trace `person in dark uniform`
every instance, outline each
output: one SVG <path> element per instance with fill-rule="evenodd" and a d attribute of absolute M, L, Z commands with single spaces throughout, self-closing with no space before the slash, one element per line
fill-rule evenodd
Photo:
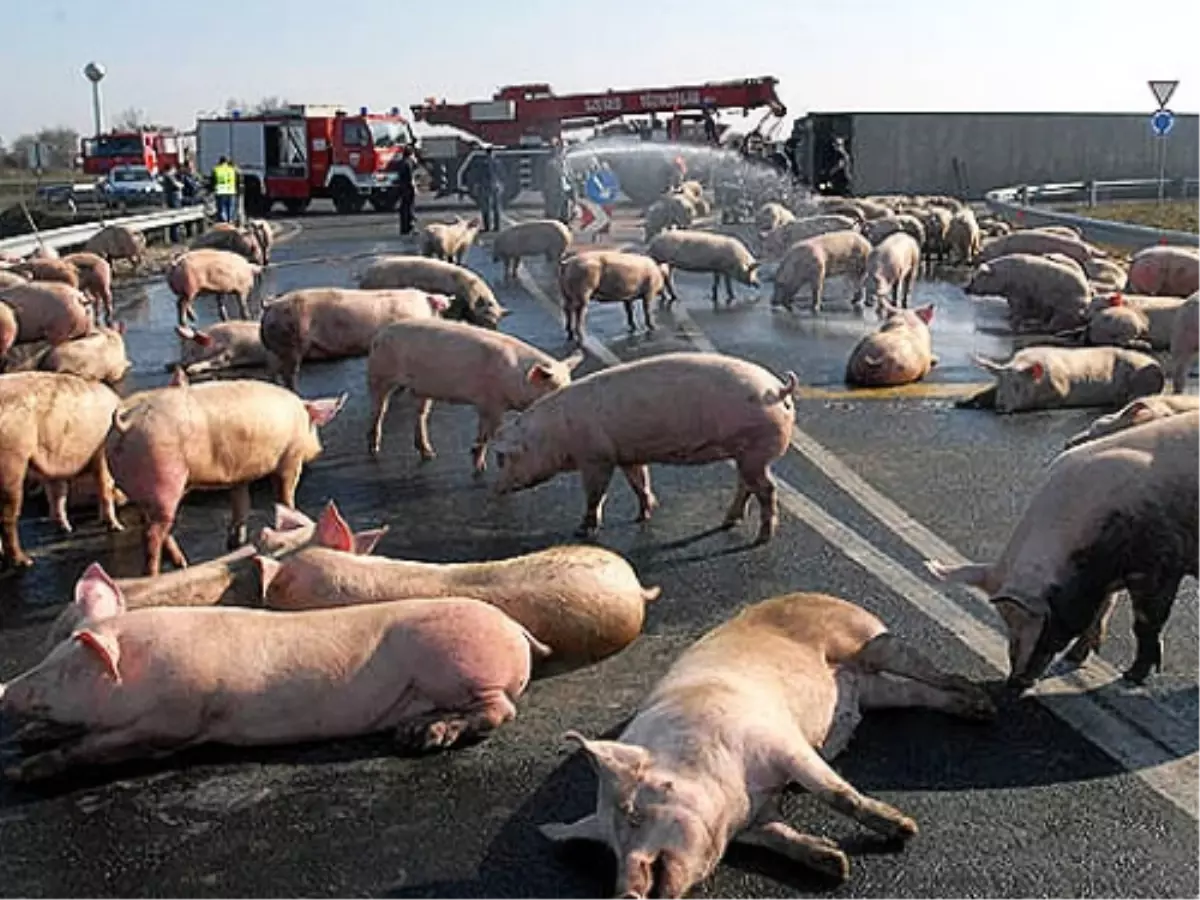
<path fill-rule="evenodd" d="M 719 144 L 719 136 L 715 119 L 710 105 L 706 105 L 702 111 L 703 125 L 706 142 L 713 145 Z"/>
<path fill-rule="evenodd" d="M 405 145 L 395 169 L 398 195 L 399 225 L 401 237 L 412 234 L 415 199 L 414 170 L 413 152 L 411 145 Z"/>
<path fill-rule="evenodd" d="M 829 174 L 828 180 L 830 187 L 830 193 L 837 196 L 848 196 L 850 192 L 852 174 L 851 169 L 851 158 L 845 146 L 845 140 L 841 136 L 834 139 L 833 151 L 835 160 Z"/>
<path fill-rule="evenodd" d="M 494 153 L 494 148 L 489 146 L 486 150 L 482 161 L 477 163 L 474 167 L 473 177 L 475 198 L 480 208 L 484 231 L 500 231 L 500 212 L 504 188 L 503 175 L 500 164 Z"/>

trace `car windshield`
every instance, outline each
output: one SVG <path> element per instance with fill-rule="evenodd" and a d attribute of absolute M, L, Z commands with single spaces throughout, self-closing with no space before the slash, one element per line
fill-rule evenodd
<path fill-rule="evenodd" d="M 142 139 L 139 135 L 119 136 L 121 137 L 105 136 L 97 138 L 94 142 L 92 150 L 93 155 L 100 157 L 128 156 L 139 157 L 144 149 Z"/>
<path fill-rule="evenodd" d="M 370 121 L 369 126 L 374 147 L 383 148 L 401 146 L 409 142 L 409 132 L 407 126 L 400 122 L 377 121 Z"/>
<path fill-rule="evenodd" d="M 151 180 L 151 176 L 147 168 L 142 167 L 138 168 L 114 169 L 112 173 L 112 181 L 119 183 L 124 183 L 146 181 Z"/>

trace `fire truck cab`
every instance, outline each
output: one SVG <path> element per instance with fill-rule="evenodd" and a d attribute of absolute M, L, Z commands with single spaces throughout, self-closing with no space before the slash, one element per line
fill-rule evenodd
<path fill-rule="evenodd" d="M 138 131 L 116 131 L 84 139 L 81 146 L 82 166 L 86 175 L 104 176 L 113 168 L 119 166 L 145 167 L 154 175 L 169 167 L 176 166 L 188 159 L 190 149 L 184 135 L 168 130 L 145 129 Z"/>
<path fill-rule="evenodd" d="M 416 143 L 410 125 L 396 110 L 386 114 L 370 114 L 365 107 L 355 116 L 335 106 L 290 105 L 284 108 L 250 116 L 239 115 L 197 120 L 197 155 L 199 172 L 206 178 L 222 155 L 232 160 L 242 173 L 244 205 L 249 215 L 266 215 L 278 200 L 290 214 L 301 214 L 314 198 L 331 198 L 339 214 L 360 212 L 368 202 L 377 211 L 392 211 L 398 202 L 394 168 L 403 146 Z"/>

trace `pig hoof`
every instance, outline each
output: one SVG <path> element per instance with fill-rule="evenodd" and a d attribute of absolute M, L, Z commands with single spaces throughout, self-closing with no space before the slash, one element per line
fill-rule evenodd
<path fill-rule="evenodd" d="M 905 840 L 914 836 L 918 833 L 918 824 L 910 817 L 898 814 L 896 818 L 890 822 L 887 831 L 888 837 L 895 839 Z"/>
<path fill-rule="evenodd" d="M 427 450 L 423 449 L 419 451 L 421 460 L 422 463 L 429 462 L 435 459 L 437 454 L 431 449 Z"/>
<path fill-rule="evenodd" d="M 69 535 L 73 533 L 73 528 L 69 521 L 61 520 L 55 523 L 61 533 Z"/>
<path fill-rule="evenodd" d="M 821 838 L 821 845 L 828 844 L 827 853 L 821 853 L 813 857 L 811 861 L 811 867 L 816 871 L 831 878 L 843 881 L 849 877 L 850 863 L 845 853 L 836 844 Z"/>

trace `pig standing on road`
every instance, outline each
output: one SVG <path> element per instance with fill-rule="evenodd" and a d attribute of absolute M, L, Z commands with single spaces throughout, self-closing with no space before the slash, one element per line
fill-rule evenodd
<path fill-rule="evenodd" d="M 100 321 L 102 311 L 105 323 L 112 325 L 114 318 L 111 265 L 103 258 L 95 253 L 81 252 L 63 256 L 63 261 L 74 267 L 77 274 L 81 292 L 91 300 L 96 309 L 96 320 Z"/>
<path fill-rule="evenodd" d="M 10 780 L 30 781 L 52 777 L 73 767 L 101 765 L 139 757 L 162 756 L 202 743 L 259 746 L 342 738 L 391 730 L 402 750 L 447 749 L 472 737 L 482 737 L 516 716 L 515 702 L 529 683 L 532 659 L 549 651 L 495 607 L 467 598 L 416 600 L 294 613 L 231 608 L 146 608 L 128 611 L 118 585 L 95 563 L 76 584 L 75 603 L 81 607 L 83 624 L 35 667 L 0 687 L 0 713 L 50 726 L 72 726 L 78 734 L 55 747 L 30 756 L 5 771 Z"/>
<path fill-rule="evenodd" d="M 828 278 L 843 275 L 848 277 L 855 283 L 854 304 L 861 303 L 865 270 L 872 246 L 866 238 L 854 231 L 836 231 L 799 241 L 789 248 L 776 272 L 771 305 L 792 309 L 794 295 L 805 285 L 811 286 L 813 313 L 821 311 L 825 283 Z"/>
<path fill-rule="evenodd" d="M 712 301 L 714 308 L 718 308 L 718 288 L 723 277 L 726 290 L 726 306 L 732 305 L 734 298 L 732 278 L 740 283 L 757 287 L 759 283 L 756 271 L 759 265 L 747 248 L 736 238 L 707 232 L 676 229 L 659 234 L 649 242 L 647 253 L 653 260 L 672 269 L 697 272 L 712 272 Z M 675 296 L 673 287 L 669 296 Z"/>
<path fill-rule="evenodd" d="M 131 265 L 131 271 L 136 272 L 140 266 L 146 247 L 145 235 L 121 225 L 107 225 L 85 243 L 83 251 L 100 255 L 112 266 L 117 260 L 128 260 Z"/>
<path fill-rule="evenodd" d="M 572 233 L 566 225 L 554 219 L 541 219 L 518 223 L 505 229 L 495 236 L 492 247 L 493 262 L 503 262 L 505 279 L 515 278 L 522 258 L 532 256 L 543 256 L 548 264 L 557 266 L 572 241 Z"/>
<path fill-rule="evenodd" d="M 501 428 L 493 443 L 500 469 L 496 492 L 506 493 L 538 485 L 564 471 L 579 470 L 588 500 L 579 535 L 593 537 L 600 526 L 601 510 L 614 469 L 620 467 L 639 501 L 638 521 L 647 521 L 657 504 L 650 485 L 648 463 L 696 465 L 732 459 L 737 464 L 737 492 L 722 525 L 729 528 L 743 520 L 751 495 L 759 501 L 760 525 L 756 543 L 766 543 L 779 524 L 776 489 L 769 466 L 786 452 L 795 420 L 794 393 L 799 380 L 789 371 L 782 381 L 761 366 L 726 355 L 698 353 L 666 353 L 596 372 L 542 398 Z"/>
<path fill-rule="evenodd" d="M 864 298 L 877 303 L 882 315 L 882 306 L 890 292 L 893 305 L 907 308 L 913 285 L 919 273 L 921 262 L 921 250 L 919 242 L 905 231 L 897 231 L 884 238 L 871 249 L 866 261 L 864 281 Z"/>
<path fill-rule="evenodd" d="M 962 264 L 972 264 L 980 252 L 981 244 L 981 232 L 973 212 L 968 206 L 954 211 L 947 226 L 945 240 L 948 257 L 953 257 L 953 261 Z"/>
<path fill-rule="evenodd" d="M 465 220 L 458 218 L 454 223 L 428 223 L 422 229 L 420 235 L 420 255 L 461 265 L 468 251 L 475 241 L 483 223 L 480 219 Z"/>
<path fill-rule="evenodd" d="M 200 249 L 186 252 L 175 259 L 167 268 L 165 276 L 168 285 L 177 298 L 178 308 L 178 325 L 183 326 L 196 321 L 193 305 L 197 297 L 203 294 L 216 295 L 218 312 L 222 322 L 228 319 L 224 301 L 225 295 L 235 295 L 242 319 L 250 319 L 249 300 L 263 267 L 248 262 L 236 253 L 214 249 Z"/>
<path fill-rule="evenodd" d="M 644 255 L 617 251 L 589 251 L 575 254 L 564 259 L 559 266 L 558 283 L 562 296 L 567 339 L 582 342 L 584 320 L 589 302 L 623 302 L 630 332 L 636 330 L 632 304 L 640 297 L 647 331 L 655 329 L 651 306 L 653 299 L 665 293 L 673 302 L 675 298 L 667 267 Z"/>
<path fill-rule="evenodd" d="M 847 384 L 868 387 L 896 386 L 918 381 L 931 370 L 937 361 L 932 352 L 932 341 L 928 326 L 934 316 L 934 308 L 932 304 L 917 308 L 911 311 L 898 309 L 883 302 L 881 309 L 887 317 L 877 332 L 863 337 L 855 347 L 847 364 L 845 379 Z"/>
<path fill-rule="evenodd" d="M 485 471 L 487 446 L 507 410 L 524 410 L 538 398 L 570 383 L 572 371 L 585 359 L 579 351 L 561 362 L 515 337 L 456 322 L 416 319 L 392 324 L 380 330 L 371 343 L 367 366 L 367 378 L 373 414 L 368 446 L 373 457 L 380 452 L 383 424 L 393 392 L 407 389 L 419 400 L 413 441 L 423 460 L 430 460 L 436 455 L 428 437 L 428 419 L 434 401 L 473 405 L 478 413 L 477 437 L 472 450 L 474 470 L 478 476 Z"/>
<path fill-rule="evenodd" d="M 598 779 L 595 811 L 572 823 L 542 825 L 542 833 L 553 842 L 584 840 L 607 844 L 617 858 L 616 897 L 682 897 L 714 871 L 731 842 L 772 850 L 794 862 L 841 880 L 849 874 L 849 860 L 835 842 L 798 831 L 784 821 L 779 803 L 787 786 L 797 784 L 836 810 L 889 839 L 908 839 L 917 833 L 916 822 L 888 804 L 861 794 L 827 763 L 845 749 L 865 710 L 893 707 L 926 707 L 973 720 L 990 720 L 996 712 L 985 690 L 963 678 L 948 674 L 893 634 L 870 612 L 843 600 L 823 594 L 795 593 L 754 604 L 697 641 L 671 666 L 615 741 L 587 739 L 572 730 L 563 736 L 582 748 Z"/>
<path fill-rule="evenodd" d="M 461 320 L 490 329 L 497 329 L 500 319 L 509 312 L 498 303 L 490 286 L 475 272 L 450 262 L 416 256 L 397 255 L 377 258 L 359 277 L 359 288 L 370 290 L 411 288 L 454 297 L 455 301 L 445 314 L 445 318 Z"/>

